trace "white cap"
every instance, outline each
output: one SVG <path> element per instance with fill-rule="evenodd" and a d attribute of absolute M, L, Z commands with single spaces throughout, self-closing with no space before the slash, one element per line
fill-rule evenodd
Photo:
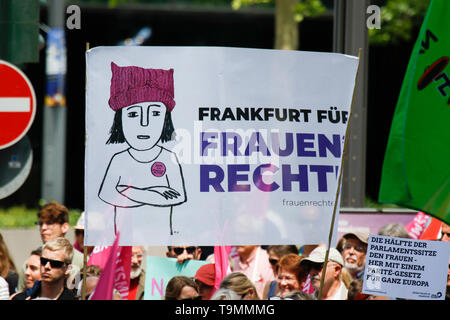
<path fill-rule="evenodd" d="M 324 263 L 325 259 L 326 252 L 326 248 L 324 246 L 320 246 L 318 247 L 317 247 L 311 252 L 309 256 L 303 259 L 302 261 L 310 261 L 316 263 Z M 337 263 L 343 266 L 344 262 L 342 256 L 337 249 L 333 248 L 330 248 L 328 257 L 328 261 L 332 261 Z"/>

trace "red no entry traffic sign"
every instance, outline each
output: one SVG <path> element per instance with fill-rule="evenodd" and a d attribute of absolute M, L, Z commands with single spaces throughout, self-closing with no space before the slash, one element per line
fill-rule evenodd
<path fill-rule="evenodd" d="M 18 142 L 28 131 L 34 119 L 36 110 L 36 101 L 34 89 L 25 74 L 19 69 L 13 65 L 5 61 L 0 60 L 0 149 L 6 148 Z"/>

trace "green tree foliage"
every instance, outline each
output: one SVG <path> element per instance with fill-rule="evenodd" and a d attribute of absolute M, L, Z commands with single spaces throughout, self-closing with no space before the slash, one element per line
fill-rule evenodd
<path fill-rule="evenodd" d="M 326 12 L 326 8 L 323 4 L 321 0 L 296 0 L 297 3 L 294 8 L 294 17 L 297 22 L 301 22 L 305 17 L 315 17 L 320 15 Z M 243 7 L 253 6 L 258 5 L 262 5 L 274 7 L 275 0 L 232 0 L 232 8 L 237 10 Z"/>
<path fill-rule="evenodd" d="M 276 49 L 297 50 L 299 46 L 298 31 L 298 24 L 307 16 L 312 17 L 320 15 L 326 12 L 326 8 L 323 4 L 321 0 L 232 0 L 232 8 L 237 10 L 244 6 L 267 5 L 271 5 L 275 7 L 275 39 L 274 48 Z"/>
<path fill-rule="evenodd" d="M 188 5 L 197 6 L 219 6 L 223 7 L 230 6 L 232 0 L 71 0 L 71 3 L 80 3 L 97 4 L 101 4 L 106 6 L 110 8 L 114 8 L 118 6 L 131 5 L 137 4 L 144 5 L 146 4 L 151 5 L 173 5 L 190 6 Z"/>
<path fill-rule="evenodd" d="M 37 213 L 39 210 L 39 208 L 28 208 L 23 205 L 18 206 L 8 207 L 6 208 L 0 207 L 0 228 L 31 228 L 36 227 L 37 217 Z M 81 210 L 77 209 L 69 209 L 69 223 L 71 226 L 75 226 L 78 220 L 81 215 Z"/>
<path fill-rule="evenodd" d="M 381 29 L 369 29 L 369 35 L 370 43 L 382 45 L 389 44 L 394 44 L 406 41 L 410 41 L 414 35 L 414 29 L 420 27 L 422 21 L 428 7 L 430 0 L 383 0 L 376 3 L 381 9 Z"/>
<path fill-rule="evenodd" d="M 303 0 L 298 3 L 295 8 L 295 18 L 297 22 L 301 22 L 305 17 L 316 17 L 321 15 L 325 13 L 326 12 L 326 8 L 321 1 L 322 0 Z"/>
<path fill-rule="evenodd" d="M 231 5 L 234 10 L 238 10 L 242 8 L 243 7 L 247 7 L 257 5 L 266 4 L 273 4 L 273 0 L 232 0 L 232 4 Z"/>

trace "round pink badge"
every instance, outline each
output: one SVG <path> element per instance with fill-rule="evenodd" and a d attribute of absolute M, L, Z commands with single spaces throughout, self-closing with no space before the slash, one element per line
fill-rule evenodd
<path fill-rule="evenodd" d="M 161 162 L 156 162 L 152 165 L 151 170 L 152 174 L 157 177 L 160 177 L 164 175 L 166 171 L 166 169 L 165 165 Z"/>

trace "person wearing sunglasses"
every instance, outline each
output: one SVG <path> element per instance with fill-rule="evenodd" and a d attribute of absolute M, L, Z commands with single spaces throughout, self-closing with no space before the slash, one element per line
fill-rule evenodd
<path fill-rule="evenodd" d="M 336 248 L 330 248 L 329 252 L 325 275 L 324 272 L 324 265 L 326 253 L 326 248 L 323 246 L 319 246 L 311 252 L 309 256 L 302 259 L 300 264 L 308 270 L 312 285 L 315 289 L 314 296 L 317 300 L 319 294 L 321 278 L 324 276 L 321 300 L 347 300 L 348 290 L 342 279 L 342 273 L 344 262 L 342 256 Z"/>
<path fill-rule="evenodd" d="M 37 213 L 37 224 L 43 245 L 47 242 L 59 237 L 65 237 L 70 228 L 69 219 L 69 213 L 67 207 L 55 201 L 53 201 L 44 205 Z M 77 250 L 74 250 L 73 257 L 71 263 L 72 264 L 71 275 L 75 276 L 83 266 L 83 254 Z M 25 270 L 26 272 L 26 260 L 22 265 L 22 267 L 19 272 L 19 278 L 17 288 L 19 292 L 27 288 L 26 283 Z"/>
<path fill-rule="evenodd" d="M 444 223 L 442 223 L 441 230 L 441 234 L 440 241 L 450 241 L 450 226 Z"/>
<path fill-rule="evenodd" d="M 31 300 L 38 299 L 61 300 L 76 300 L 75 294 L 65 286 L 66 278 L 70 275 L 72 256 L 73 258 L 73 247 L 69 241 L 62 237 L 60 237 L 47 242 L 43 247 L 40 259 L 40 266 L 41 278 L 31 295 L 27 297 L 24 292 L 20 293 L 13 298 L 13 300 Z"/>
<path fill-rule="evenodd" d="M 176 258 L 178 263 L 182 264 L 187 260 L 200 260 L 200 259 L 202 252 L 200 247 L 194 246 L 168 246 L 168 251 L 166 252 L 166 256 L 170 258 Z"/>
<path fill-rule="evenodd" d="M 352 231 L 343 235 L 341 243 L 342 243 L 342 247 L 338 248 L 344 260 L 344 267 L 348 270 L 351 275 L 353 279 L 362 279 L 365 266 L 368 237 L 369 236 L 368 232 Z"/>

